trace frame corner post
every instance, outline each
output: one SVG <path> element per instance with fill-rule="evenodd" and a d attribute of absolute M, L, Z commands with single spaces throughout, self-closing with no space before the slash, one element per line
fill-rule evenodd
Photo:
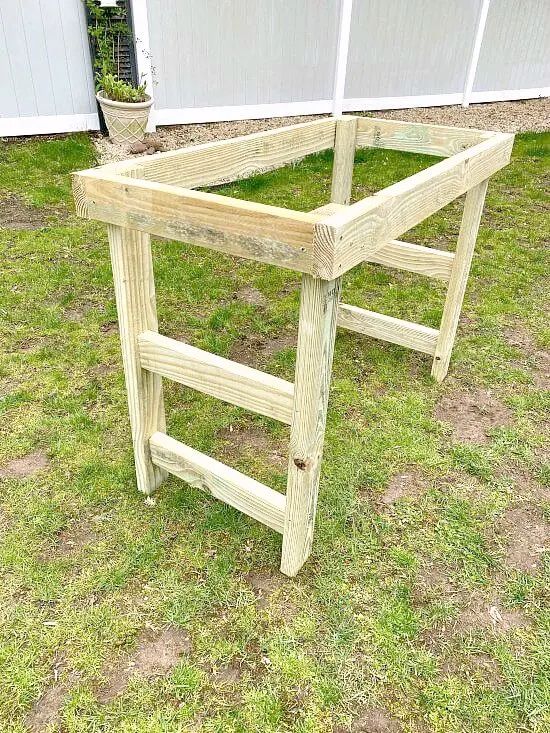
<path fill-rule="evenodd" d="M 431 373 L 437 382 L 442 382 L 447 375 L 466 287 L 468 279 L 486 194 L 488 179 L 486 179 L 468 191 L 465 201 L 461 225 L 441 322 Z"/>
<path fill-rule="evenodd" d="M 295 576 L 309 556 L 312 544 L 330 384 L 338 308 L 340 299 L 341 279 L 323 280 L 303 275 L 295 379 L 295 392 L 291 430 L 289 463 L 281 564 L 281 572 L 291 576 Z"/>
<path fill-rule="evenodd" d="M 357 117 L 344 117 L 336 120 L 336 128 L 331 193 L 331 202 L 348 205 L 351 197 L 357 130 Z"/>
<path fill-rule="evenodd" d="M 167 473 L 152 463 L 148 441 L 154 432 L 165 432 L 165 421 L 162 382 L 161 376 L 141 368 L 137 338 L 140 333 L 147 330 L 158 331 L 156 308 L 154 278 L 149 234 L 115 225 L 108 225 L 108 231 L 122 353 L 138 489 L 149 496 L 163 481 Z"/>

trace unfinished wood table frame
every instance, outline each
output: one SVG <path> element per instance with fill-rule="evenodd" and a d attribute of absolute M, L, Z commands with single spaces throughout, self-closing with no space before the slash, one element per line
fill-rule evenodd
<path fill-rule="evenodd" d="M 433 356 L 432 375 L 440 382 L 447 373 L 484 202 L 488 178 L 509 162 L 514 135 L 474 130 L 349 116 L 320 120 L 108 165 L 74 174 L 74 192 L 78 215 L 108 223 L 108 227 L 138 488 L 150 495 L 170 472 L 283 534 L 281 571 L 295 576 L 311 552 L 336 326 L 421 351 Z M 150 235 L 191 243 L 303 273 L 295 378 L 294 384 L 158 334 Z M 290 425 L 291 432 L 286 496 L 166 435 L 162 384 L 165 377 L 231 403 Z M 342 275 L 363 261 L 406 270 L 449 283 L 439 330 L 340 303 Z M 193 190 L 250 176 L 334 147 L 331 203 L 306 213 Z M 442 156 L 445 160 L 350 206 L 354 154 L 358 147 L 377 147 Z M 456 251 L 450 253 L 401 241 L 397 238 L 462 194 L 467 194 Z"/>

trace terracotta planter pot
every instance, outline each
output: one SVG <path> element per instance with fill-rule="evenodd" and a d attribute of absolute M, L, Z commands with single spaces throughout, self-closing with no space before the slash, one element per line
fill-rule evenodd
<path fill-rule="evenodd" d="M 109 133 L 110 138 L 115 144 L 130 145 L 136 142 L 143 142 L 150 110 L 154 100 L 150 97 L 144 102 L 131 103 L 114 101 L 103 96 L 103 92 L 99 91 L 96 96 L 102 110 Z"/>

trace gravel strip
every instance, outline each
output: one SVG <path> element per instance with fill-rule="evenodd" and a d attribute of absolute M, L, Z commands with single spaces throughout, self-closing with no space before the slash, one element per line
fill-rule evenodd
<path fill-rule="evenodd" d="M 502 102 L 473 105 L 466 109 L 459 106 L 437 107 L 393 110 L 368 113 L 368 116 L 462 127 L 470 127 L 507 132 L 538 132 L 550 129 L 550 98 Z M 168 150 L 251 133 L 312 120 L 322 116 L 308 116 L 181 125 L 159 128 L 153 137 L 162 144 L 164 150 Z M 130 157 L 127 147 L 112 144 L 107 137 L 95 136 L 94 141 L 100 164 L 123 160 Z"/>

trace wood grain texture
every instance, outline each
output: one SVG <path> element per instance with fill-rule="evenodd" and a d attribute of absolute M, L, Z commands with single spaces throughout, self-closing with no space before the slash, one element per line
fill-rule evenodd
<path fill-rule="evenodd" d="M 448 370 L 466 287 L 485 199 L 488 181 L 487 179 L 469 191 L 466 197 L 460 230 L 440 327 L 432 369 L 432 376 L 439 382 L 443 381 Z"/>
<path fill-rule="evenodd" d="M 282 379 L 194 347 L 151 331 L 146 331 L 138 336 L 139 354 L 142 368 L 217 398 L 290 425 L 291 420 L 294 389 L 292 384 Z"/>
<path fill-rule="evenodd" d="M 226 253 L 304 272 L 313 270 L 313 229 L 314 215 L 218 195 L 184 189 L 159 183 L 134 179 L 123 176 L 104 177 L 100 172 L 88 171 L 78 175 L 84 188 L 88 218 L 135 229 L 166 238 L 204 246 Z"/>
<path fill-rule="evenodd" d="M 510 158 L 514 136 L 506 133 L 495 133 L 491 138 L 463 152 L 444 160 L 357 203 L 316 223 L 315 228 L 314 245 L 317 275 L 329 279 L 350 269 L 358 263 L 367 259 L 387 242 L 399 236 L 506 165 Z"/>
<path fill-rule="evenodd" d="M 351 195 L 356 144 L 356 136 L 358 117 L 344 117 L 336 120 L 336 131 L 334 147 L 334 158 L 331 189 L 331 202 L 345 205 L 349 204 Z"/>
<path fill-rule="evenodd" d="M 358 122 L 357 139 L 357 147 L 374 147 L 446 157 L 451 156 L 492 137 L 494 133 L 480 130 L 419 123 L 406 122 L 386 119 L 360 117 Z"/>
<path fill-rule="evenodd" d="M 403 346 L 425 353 L 433 355 L 435 351 L 438 334 L 438 330 L 429 327 L 365 310 L 357 307 L 342 303 L 339 309 L 337 322 L 340 327 Z"/>
<path fill-rule="evenodd" d="M 170 437 L 162 432 L 156 432 L 151 437 L 149 442 L 152 460 L 157 467 L 182 479 L 190 485 L 206 491 L 233 507 L 280 533 L 283 531 L 283 525 L 285 509 L 285 496 L 226 465 Z"/>
<path fill-rule="evenodd" d="M 231 182 L 280 167 L 314 153 L 333 147 L 335 138 L 335 122 L 332 117 L 242 136 L 198 145 L 104 166 L 102 170 L 108 174 L 125 174 L 132 169 L 138 178 L 190 188 Z"/>
<path fill-rule="evenodd" d="M 295 576 L 310 554 L 313 535 L 331 375 L 337 315 L 341 288 L 341 279 L 329 283 L 304 274 L 302 286 L 295 377 L 295 392 L 291 430 L 285 518 L 281 565 L 281 571 L 290 576 Z"/>
<path fill-rule="evenodd" d="M 163 480 L 166 474 L 163 470 L 152 463 L 149 448 L 149 438 L 155 431 L 165 431 L 165 420 L 161 376 L 146 371 L 140 366 L 137 340 L 138 334 L 146 330 L 157 330 L 157 323 L 154 282 L 149 234 L 114 226 L 109 226 L 108 230 L 121 344 L 138 489 L 147 494 L 151 494 Z"/>
<path fill-rule="evenodd" d="M 407 271 L 444 281 L 449 280 L 454 257 L 453 253 L 430 248 L 398 240 L 391 240 L 376 252 L 368 257 L 367 261 L 388 267 Z"/>

